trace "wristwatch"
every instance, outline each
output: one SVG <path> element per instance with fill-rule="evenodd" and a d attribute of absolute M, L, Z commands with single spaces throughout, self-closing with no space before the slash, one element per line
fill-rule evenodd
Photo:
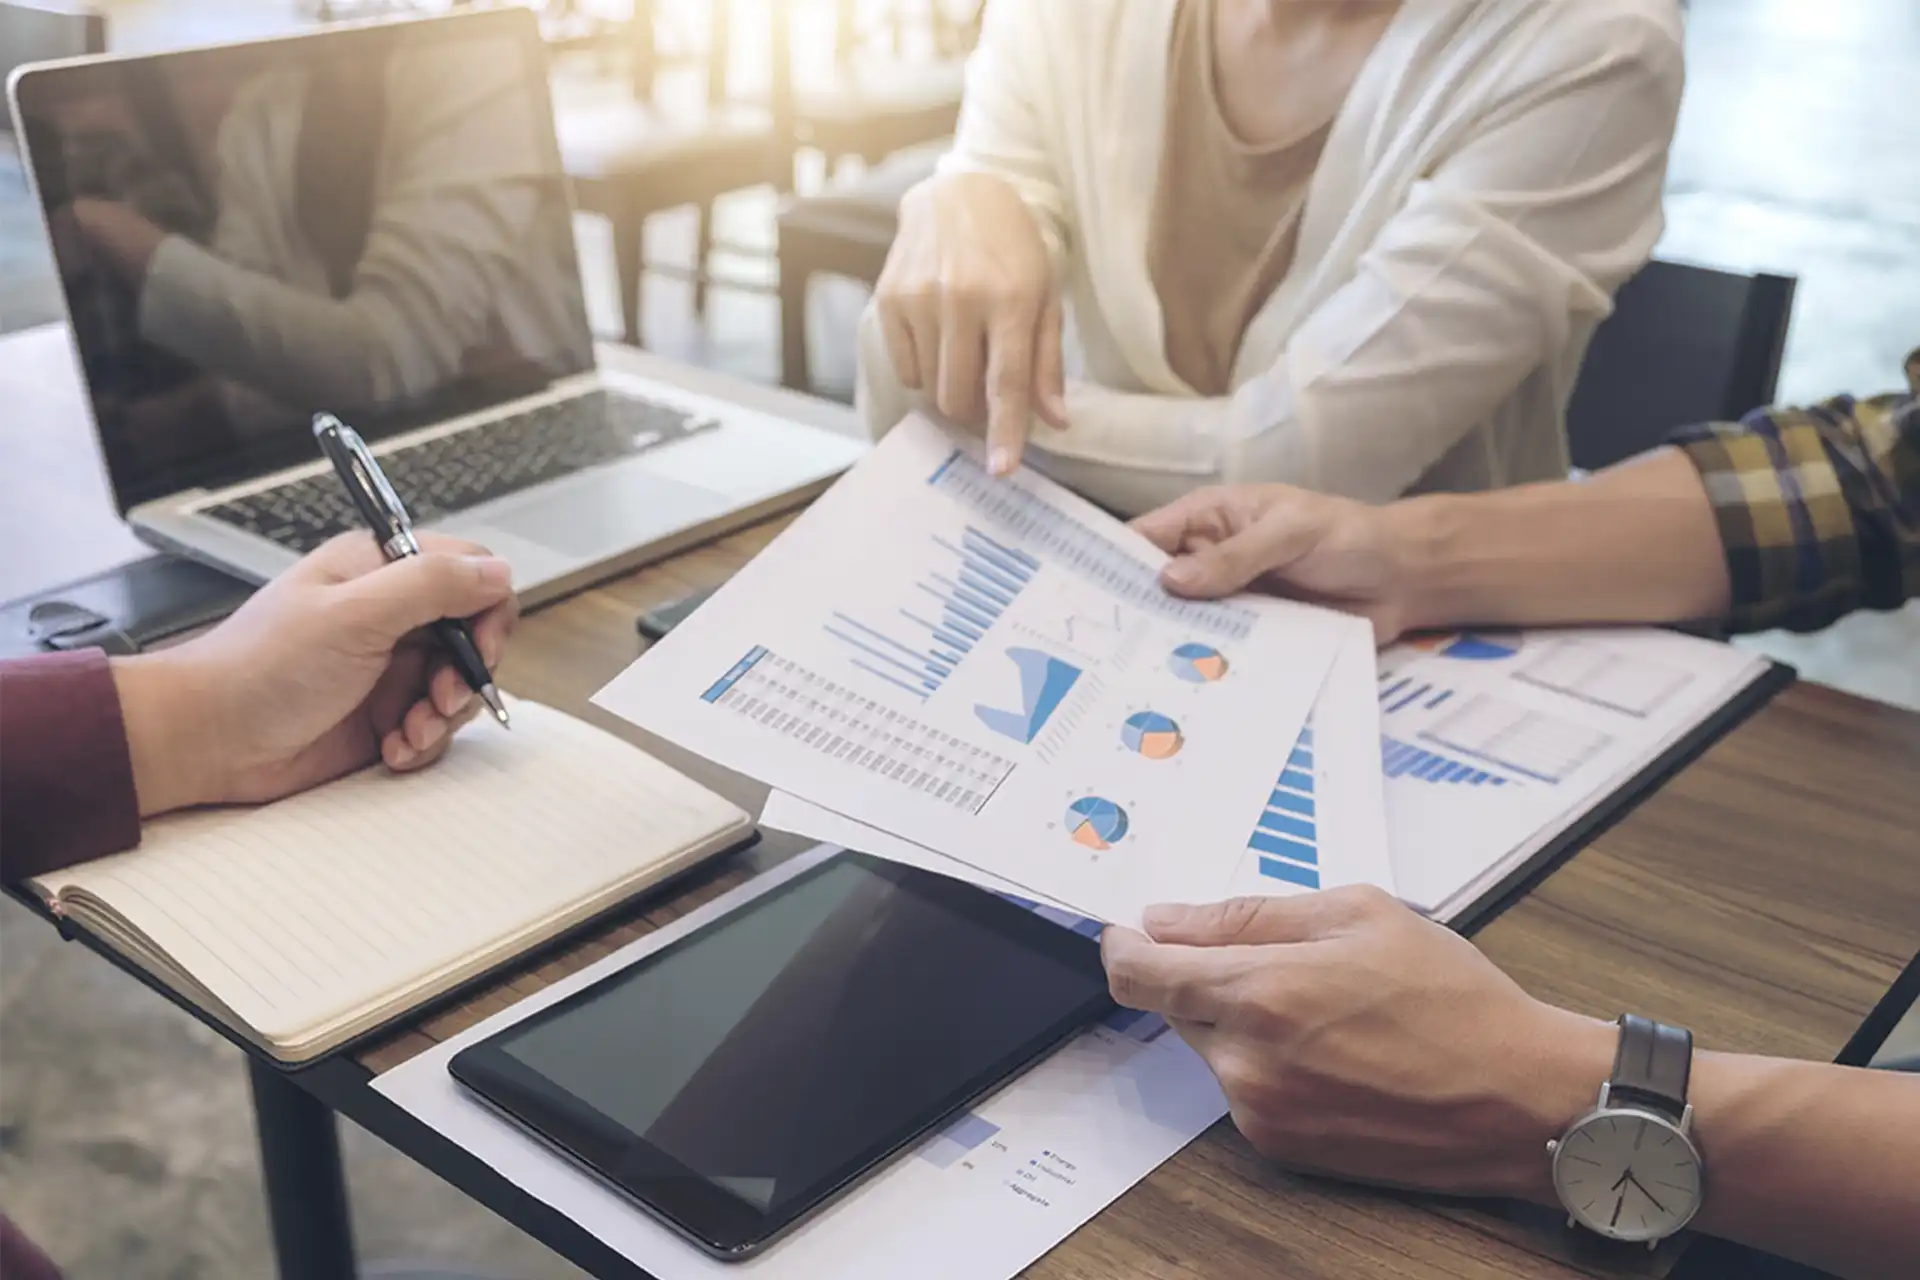
<path fill-rule="evenodd" d="M 1692 1109 L 1686 1099 L 1692 1060 L 1692 1033 L 1631 1014 L 1619 1018 L 1620 1037 L 1612 1074 L 1600 1089 L 1596 1107 L 1574 1120 L 1561 1137 L 1548 1142 L 1554 1188 L 1569 1214 L 1569 1226 L 1580 1225 L 1614 1241 L 1645 1242 L 1651 1249 L 1691 1221 L 1702 1202 L 1703 1159 L 1691 1136 Z"/>

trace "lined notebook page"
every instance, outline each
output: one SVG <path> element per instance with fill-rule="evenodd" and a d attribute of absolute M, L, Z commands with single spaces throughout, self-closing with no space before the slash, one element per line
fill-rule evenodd
<path fill-rule="evenodd" d="M 517 701 L 512 732 L 477 723 L 438 766 L 403 778 L 376 768 L 264 808 L 183 814 L 149 826 L 142 847 L 42 880 L 47 889 L 85 889 L 120 913 L 266 1040 L 293 1041 L 417 984 L 699 845 L 745 828 L 750 819 L 741 810 L 614 736 L 544 706 Z"/>

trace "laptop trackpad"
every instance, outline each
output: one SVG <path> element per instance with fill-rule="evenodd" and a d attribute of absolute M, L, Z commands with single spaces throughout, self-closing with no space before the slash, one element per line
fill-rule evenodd
<path fill-rule="evenodd" d="M 519 506 L 483 513 L 484 523 L 573 559 L 591 559 L 615 555 L 724 513 L 729 506 L 721 496 L 693 486 L 651 476 L 634 466 L 621 466 L 553 488 Z"/>

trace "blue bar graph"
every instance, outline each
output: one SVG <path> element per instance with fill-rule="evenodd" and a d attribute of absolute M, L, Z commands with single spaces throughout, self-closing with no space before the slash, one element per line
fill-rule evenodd
<path fill-rule="evenodd" d="M 1087 581 L 1110 594 L 1185 627 L 1242 640 L 1251 634 L 1257 615 L 1243 607 L 1217 601 L 1194 601 L 1170 596 L 1159 583 L 1159 569 L 1012 480 L 990 477 L 974 458 L 956 449 L 928 476 L 928 484 L 966 506 L 976 520 L 1044 553 L 1053 567 Z"/>
<path fill-rule="evenodd" d="M 1402 741 L 1382 737 L 1382 766 L 1387 779 L 1410 777 L 1427 783 L 1498 787 L 1509 784 L 1506 778 L 1471 765 Z"/>
<path fill-rule="evenodd" d="M 1302 730 L 1250 838 L 1248 846 L 1260 855 L 1258 864 L 1261 876 L 1309 889 L 1320 888 L 1314 785 L 1313 731 L 1310 724 Z"/>
<path fill-rule="evenodd" d="M 949 573 L 932 573 L 914 585 L 922 595 L 896 611 L 897 617 L 868 622 L 836 610 L 824 629 L 849 648 L 852 665 L 923 700 L 935 693 L 1032 580 L 1041 564 L 1034 556 L 1004 544 L 968 525 L 957 543 L 935 537 L 935 545 L 953 556 L 954 566 Z"/>
<path fill-rule="evenodd" d="M 1429 684 L 1420 684 L 1397 696 L 1397 698 L 1386 705 L 1386 709 L 1388 713 L 1396 712 L 1424 698 L 1433 691 L 1433 686 Z"/>
<path fill-rule="evenodd" d="M 950 1168 L 971 1152 L 997 1136 L 1000 1131 L 999 1127 L 972 1112 L 963 1112 L 945 1125 L 923 1145 L 919 1152 L 921 1159 L 940 1168 Z"/>
<path fill-rule="evenodd" d="M 1453 689 L 1438 687 L 1429 682 L 1415 683 L 1415 677 L 1396 677 L 1395 673 L 1389 672 L 1381 677 L 1381 687 L 1378 694 L 1384 712 L 1388 714 L 1397 713 L 1418 703 L 1425 710 L 1436 709 L 1452 698 L 1454 693 Z"/>

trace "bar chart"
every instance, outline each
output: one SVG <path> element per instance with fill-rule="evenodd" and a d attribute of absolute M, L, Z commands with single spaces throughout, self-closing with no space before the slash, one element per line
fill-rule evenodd
<path fill-rule="evenodd" d="M 1248 843 L 1259 855 L 1259 869 L 1262 876 L 1308 889 L 1320 888 L 1317 817 L 1314 790 L 1314 761 L 1311 723 L 1303 728 Z"/>
<path fill-rule="evenodd" d="M 742 717 L 836 763 L 863 770 L 876 780 L 912 790 L 966 813 L 978 813 L 1013 770 L 1012 762 L 885 706 L 840 683 L 756 645 L 702 695 L 704 701 Z"/>
<path fill-rule="evenodd" d="M 1379 697 L 1384 713 L 1389 714 L 1404 711 L 1417 705 L 1428 710 L 1437 709 L 1454 697 L 1454 690 L 1410 677 L 1400 677 L 1395 671 L 1381 674 Z"/>
<path fill-rule="evenodd" d="M 1383 774 L 1390 779 L 1407 778 L 1433 784 L 1498 787 L 1507 785 L 1509 780 L 1498 774 L 1391 737 L 1383 737 L 1381 741 Z"/>
<path fill-rule="evenodd" d="M 838 610 L 824 626 L 828 634 L 849 648 L 853 666 L 923 700 L 935 693 L 1036 575 L 1040 561 L 1019 549 L 1006 546 L 969 525 L 956 542 L 936 536 L 933 543 L 954 561 L 950 573 L 934 573 L 914 584 L 920 596 L 898 608 L 895 618 L 864 621 Z"/>
<path fill-rule="evenodd" d="M 999 1127 L 972 1112 L 962 1112 L 943 1126 L 920 1147 L 918 1154 L 923 1161 L 943 1169 L 951 1168 L 970 1154 L 997 1137 L 1000 1132 Z"/>
<path fill-rule="evenodd" d="M 956 448 L 928 478 L 928 484 L 961 501 L 985 521 L 1007 531 L 1047 556 L 1050 564 L 1091 581 L 1125 601 L 1187 626 L 1239 640 L 1250 634 L 1256 616 L 1250 611 L 1233 605 L 1183 600 L 1168 595 L 1160 586 L 1157 569 L 1015 483 L 993 479 L 966 453 Z"/>
<path fill-rule="evenodd" d="M 1556 785 L 1604 750 L 1612 739 L 1607 733 L 1486 694 L 1476 694 L 1444 719 L 1419 732 L 1420 739 L 1474 760 L 1489 762 L 1521 776 Z"/>

